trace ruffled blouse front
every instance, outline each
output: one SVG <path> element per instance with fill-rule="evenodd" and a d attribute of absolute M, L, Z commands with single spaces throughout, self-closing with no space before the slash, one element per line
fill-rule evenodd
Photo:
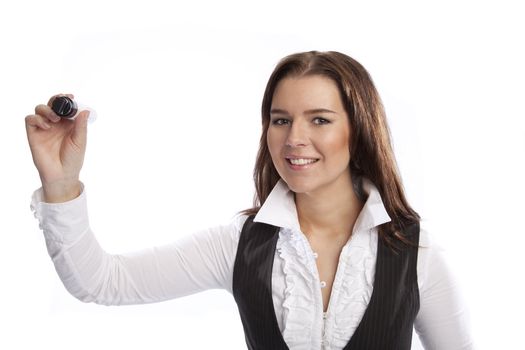
<path fill-rule="evenodd" d="M 281 183 L 277 185 L 266 203 L 267 207 L 262 209 L 254 220 L 281 226 L 274 259 L 272 281 L 273 301 L 279 327 L 287 344 L 293 344 L 293 349 L 330 348 L 343 348 L 348 342 L 362 319 L 371 297 L 373 289 L 377 248 L 377 226 L 389 219 L 379 197 L 374 194 L 368 183 L 365 189 L 369 194 L 365 208 L 359 216 L 351 237 L 342 250 L 333 284 L 327 312 L 323 312 L 323 303 L 321 290 L 324 286 L 324 282 L 320 280 L 316 263 L 317 253 L 313 251 L 307 239 L 300 229 L 297 216 L 280 217 L 280 213 L 286 213 L 293 200 L 286 185 Z M 278 208 L 281 203 L 288 208 Z"/>
<path fill-rule="evenodd" d="M 288 229 L 281 229 L 277 244 L 273 276 L 274 310 L 282 310 L 282 315 L 277 317 L 279 326 L 287 344 L 295 344 L 294 348 L 308 349 L 317 337 L 319 344 L 335 348 L 342 348 L 346 345 L 362 319 L 371 297 L 373 288 L 377 239 L 377 232 L 366 233 L 362 231 L 356 232 L 343 249 L 339 259 L 339 263 L 331 294 L 329 306 L 327 312 L 323 314 L 323 304 L 321 292 L 322 285 L 319 279 L 315 260 L 317 255 L 311 249 L 306 238 L 301 232 Z"/>

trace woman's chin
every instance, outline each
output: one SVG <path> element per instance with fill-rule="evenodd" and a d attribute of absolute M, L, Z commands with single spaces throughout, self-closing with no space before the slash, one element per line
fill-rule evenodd
<path fill-rule="evenodd" d="M 314 184 L 304 181 L 290 181 L 284 180 L 287 184 L 291 191 L 297 194 L 306 193 L 314 191 L 316 187 Z"/>

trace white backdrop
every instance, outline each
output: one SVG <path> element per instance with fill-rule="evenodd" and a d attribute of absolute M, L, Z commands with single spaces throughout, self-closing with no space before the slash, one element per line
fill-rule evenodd
<path fill-rule="evenodd" d="M 525 288 L 521 271 L 525 229 L 522 223 L 525 173 L 523 163 L 525 147 L 523 10 L 513 1 L 261 1 L 257 3 L 224 1 L 165 2 L 161 1 L 20 1 L 0 4 L 0 99 L 3 112 L 0 133 L 0 224 L 1 230 L 0 349 L 100 349 L 245 348 L 242 329 L 232 297 L 224 291 L 213 291 L 154 305 L 107 307 L 79 302 L 68 294 L 56 275 L 37 224 L 29 209 L 30 195 L 40 185 L 25 138 L 24 117 L 55 93 L 69 92 L 98 111 L 98 120 L 89 127 L 88 151 L 82 177 L 88 192 L 91 224 L 101 244 L 109 252 L 118 253 L 167 243 L 201 228 L 228 222 L 236 212 L 250 206 L 253 193 L 252 172 L 260 131 L 260 104 L 266 80 L 280 57 L 305 50 L 337 50 L 353 56 L 367 68 L 374 79 L 385 104 L 398 160 L 410 201 L 421 214 L 434 237 L 447 249 L 471 310 L 473 330 L 480 349 L 516 349 L 523 345 L 521 338 Z"/>

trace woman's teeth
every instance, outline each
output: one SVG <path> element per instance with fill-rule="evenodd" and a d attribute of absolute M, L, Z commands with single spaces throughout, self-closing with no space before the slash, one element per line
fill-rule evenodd
<path fill-rule="evenodd" d="M 317 161 L 319 159 L 288 159 L 291 164 L 294 165 L 305 165 L 313 163 Z"/>

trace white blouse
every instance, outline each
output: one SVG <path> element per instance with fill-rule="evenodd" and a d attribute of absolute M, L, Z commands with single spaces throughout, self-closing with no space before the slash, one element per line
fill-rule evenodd
<path fill-rule="evenodd" d="M 85 191 L 77 198 L 69 202 L 52 204 L 42 202 L 42 189 L 34 192 L 31 206 L 43 230 L 48 251 L 65 286 L 72 295 L 83 301 L 111 305 L 150 303 L 180 297 L 208 289 L 221 288 L 232 292 L 233 269 L 239 237 L 246 216 L 239 216 L 228 225 L 215 227 L 195 233 L 169 245 L 147 249 L 133 253 L 113 255 L 107 253 L 101 248 L 89 226 Z M 293 194 L 284 182 L 280 180 L 253 220 L 281 227 L 272 271 L 272 297 L 279 327 L 287 344 L 290 349 L 341 349 L 346 345 L 361 321 L 372 294 L 377 250 L 377 226 L 390 221 L 378 191 L 370 182 L 364 180 L 364 190 L 369 196 L 355 224 L 352 236 L 341 252 L 327 312 L 323 312 L 322 289 L 326 285 L 319 278 L 315 260 L 317 255 L 311 248 L 299 225 Z M 427 232 L 423 229 L 420 234 L 420 245 L 417 266 L 420 306 L 415 322 L 415 328 L 425 348 L 441 350 L 473 349 L 468 324 L 467 312 L 460 298 L 458 288 L 439 248 L 432 243 Z"/>

